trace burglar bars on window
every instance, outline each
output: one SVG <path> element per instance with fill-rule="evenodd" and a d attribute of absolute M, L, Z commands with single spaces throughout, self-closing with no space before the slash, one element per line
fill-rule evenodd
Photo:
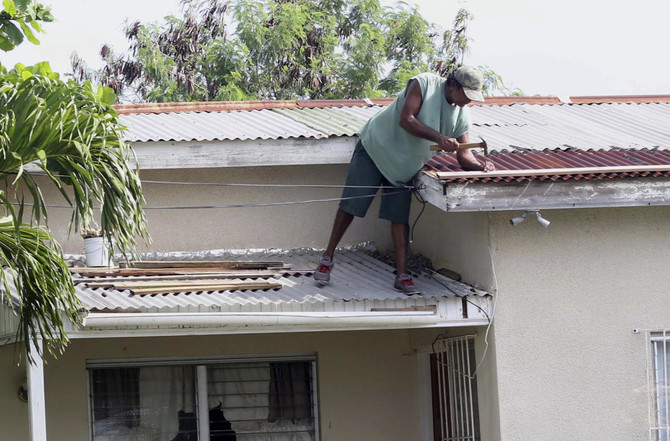
<path fill-rule="evenodd" d="M 479 441 L 476 380 L 472 375 L 475 369 L 474 348 L 474 336 L 459 337 L 442 339 L 435 342 L 434 348 L 437 361 L 437 374 L 439 397 L 439 409 L 441 437 L 442 441 Z"/>
<path fill-rule="evenodd" d="M 670 354 L 670 334 L 668 330 L 662 330 L 664 331 L 651 333 L 651 341 L 653 353 L 651 361 L 653 367 L 649 376 L 650 386 L 650 440 L 655 441 L 670 441 L 670 361 L 668 357 Z"/>

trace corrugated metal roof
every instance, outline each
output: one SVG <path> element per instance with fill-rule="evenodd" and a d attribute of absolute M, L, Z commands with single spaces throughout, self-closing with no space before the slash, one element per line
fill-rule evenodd
<path fill-rule="evenodd" d="M 225 140 L 274 139 L 305 137 L 312 138 L 323 138 L 331 135 L 315 129 L 270 110 L 254 110 L 244 112 L 240 111 L 228 112 L 196 112 L 120 115 L 121 122 L 128 127 L 127 139 L 136 142 L 165 141 L 202 141 Z"/>
<path fill-rule="evenodd" d="M 340 111 L 338 108 L 324 107 L 326 108 L 292 109 L 276 109 L 275 112 L 301 123 L 308 127 L 316 130 L 329 136 L 355 136 L 369 118 L 362 119 L 355 115 Z"/>
<path fill-rule="evenodd" d="M 497 171 L 529 171 L 538 170 L 537 174 L 526 174 L 492 177 L 484 173 L 469 177 L 458 176 L 457 173 L 462 171 L 455 155 L 442 153 L 434 156 L 426 165 L 426 171 L 446 172 L 439 175 L 443 182 L 504 182 L 538 180 L 543 181 L 548 180 L 552 181 L 573 179 L 580 180 L 637 177 L 670 177 L 670 170 L 654 171 L 643 169 L 647 167 L 652 170 L 654 166 L 667 165 L 670 169 L 670 150 L 652 149 L 635 149 L 581 150 L 571 148 L 547 150 L 540 152 L 533 151 L 495 152 L 486 157 L 476 154 L 481 161 L 488 160 L 494 164 Z M 603 168 L 602 174 L 591 171 L 586 173 L 578 170 L 566 173 L 564 169 L 592 169 Z M 625 171 L 615 171 L 604 167 L 632 167 L 636 169 Z M 450 172 L 456 172 L 453 177 L 448 176 Z M 555 172 L 547 171 L 552 168 Z"/>
<path fill-rule="evenodd" d="M 544 105 L 518 104 L 506 106 L 478 106 L 471 109 L 473 125 L 470 137 L 479 136 L 486 140 L 491 151 L 522 149 L 539 150 L 569 147 L 584 149 L 632 148 L 652 148 L 657 147 L 670 148 L 670 132 L 664 129 L 670 119 L 670 103 L 618 104 L 578 104 Z"/>
<path fill-rule="evenodd" d="M 556 104 L 554 100 L 532 100 L 522 97 L 506 97 L 471 107 L 472 121 L 471 137 L 480 136 L 486 140 L 491 151 L 530 149 L 537 151 L 569 147 L 582 149 L 641 148 L 670 148 L 670 132 L 664 129 L 670 119 L 670 99 L 631 97 L 625 102 L 618 102 L 612 98 L 604 99 L 597 105 L 582 99 L 580 104 Z M 226 103 L 179 103 L 172 105 L 138 105 L 127 107 L 117 106 L 121 111 L 121 120 L 128 127 L 127 140 L 137 142 L 160 141 L 198 141 L 302 138 L 319 138 L 356 135 L 364 123 L 386 105 L 390 100 L 352 101 L 250 102 Z"/>
<path fill-rule="evenodd" d="M 321 251 L 309 249 L 232 252 L 220 251 L 203 254 L 175 253 L 145 255 L 145 260 L 224 260 L 281 261 L 292 266 L 277 281 L 283 285 L 282 289 L 274 290 L 215 291 L 211 292 L 193 291 L 168 294 L 135 295 L 131 291 L 99 288 L 91 289 L 85 283 L 77 282 L 80 277 L 75 275 L 76 294 L 89 311 L 148 312 L 214 312 L 339 311 L 369 311 L 371 307 L 402 308 L 435 305 L 437 299 L 458 296 L 485 296 L 486 292 L 437 274 L 429 278 L 428 272 L 415 268 L 415 284 L 423 291 L 421 296 L 406 296 L 392 289 L 394 268 L 375 257 L 368 249 L 356 247 L 339 251 L 334 259 L 336 264 L 330 284 L 323 286 L 316 283 L 310 275 L 296 270 L 315 269 L 321 255 Z"/>

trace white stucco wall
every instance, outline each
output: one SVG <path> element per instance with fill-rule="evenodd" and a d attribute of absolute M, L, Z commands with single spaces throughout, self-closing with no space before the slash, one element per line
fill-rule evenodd
<path fill-rule="evenodd" d="M 646 342 L 643 334 L 633 334 L 633 328 L 650 329 L 670 327 L 670 272 L 667 265 L 670 252 L 670 208 L 666 207 L 543 211 L 543 215 L 553 223 L 546 230 L 530 219 L 515 227 L 510 227 L 509 218 L 518 213 L 499 213 L 491 215 L 491 238 L 498 285 L 496 313 L 494 322 L 500 410 L 501 440 L 621 440 L 632 441 L 648 439 L 648 419 L 646 369 Z"/>
<path fill-rule="evenodd" d="M 427 203 L 423 214 L 419 217 L 421 205 L 414 202 L 411 219 L 413 223 L 418 218 L 414 227 L 414 240 L 411 246 L 413 252 L 422 254 L 430 259 L 435 269 L 445 268 L 460 274 L 464 282 L 485 290 L 491 290 L 494 285 L 493 275 L 489 250 L 489 213 L 448 213 Z"/>
<path fill-rule="evenodd" d="M 88 396 L 86 366 L 86 359 L 137 358 L 188 356 L 317 354 L 318 385 L 322 441 L 340 441 L 354 438 L 369 441 L 396 441 L 419 440 L 419 428 L 417 406 L 417 364 L 410 330 L 387 331 L 278 334 L 206 337 L 142 338 L 76 340 L 72 342 L 63 355 L 56 360 L 51 359 L 45 367 L 47 426 L 50 441 L 87 440 L 89 436 Z M 0 347 L 0 415 L 1 439 L 20 441 L 28 439 L 27 404 L 16 399 L 16 390 L 24 370 L 12 365 L 13 346 Z M 429 341 L 441 331 L 424 331 L 424 339 Z"/>
<path fill-rule="evenodd" d="M 490 292 L 495 292 L 495 281 L 492 265 L 492 255 L 489 251 L 490 238 L 489 231 L 490 214 L 486 213 L 447 213 L 428 203 L 419 218 L 421 204 L 414 203 L 411 221 L 418 219 L 414 228 L 414 241 L 411 246 L 413 252 L 422 254 L 430 259 L 435 269 L 446 268 L 461 275 L 462 281 Z M 499 404 L 497 388 L 497 377 L 495 328 L 490 328 L 488 335 L 486 326 L 472 329 L 458 329 L 450 330 L 449 336 L 463 335 L 470 333 L 476 334 L 475 347 L 477 362 L 480 366 L 477 375 L 481 437 L 487 441 L 500 440 Z"/>
<path fill-rule="evenodd" d="M 151 251 L 193 251 L 226 248 L 280 248 L 307 247 L 326 248 L 338 202 L 315 203 L 270 207 L 180 210 L 147 210 L 149 231 L 153 239 Z M 307 188 L 223 187 L 210 186 L 153 184 L 146 182 L 143 186 L 148 207 L 169 206 L 213 206 L 340 198 L 342 189 Z M 214 183 L 289 184 L 344 185 L 347 165 L 321 165 L 314 166 L 222 168 L 215 169 L 157 170 L 141 171 L 142 181 L 183 181 Z M 364 222 L 356 219 L 342 241 L 343 246 L 372 240 L 380 248 L 392 247 L 389 223 L 378 219 L 378 200 L 375 200 Z M 49 221 L 56 236 L 64 245 L 65 252 L 83 253 L 83 243 L 78 235 L 67 236 L 66 226 L 71 213 L 69 209 L 53 208 L 49 210 Z M 62 196 L 54 192 L 52 186 L 45 186 L 48 200 L 53 203 L 63 204 Z"/>

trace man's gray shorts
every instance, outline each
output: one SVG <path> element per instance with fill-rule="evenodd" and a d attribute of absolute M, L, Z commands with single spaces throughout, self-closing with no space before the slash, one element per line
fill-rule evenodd
<path fill-rule="evenodd" d="M 395 187 L 384 177 L 365 150 L 360 140 L 356 146 L 348 170 L 346 184 L 347 185 L 342 194 L 343 199 L 340 203 L 340 208 L 346 212 L 358 217 L 364 217 L 380 186 L 384 186 L 381 197 L 379 217 L 397 223 L 408 224 L 412 193 L 410 188 Z M 351 188 L 357 186 L 365 187 L 367 188 Z"/>

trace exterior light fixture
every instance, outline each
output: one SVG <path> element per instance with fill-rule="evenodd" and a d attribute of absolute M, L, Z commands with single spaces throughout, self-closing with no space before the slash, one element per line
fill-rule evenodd
<path fill-rule="evenodd" d="M 524 221 L 528 215 L 534 215 L 537 221 L 541 226 L 547 228 L 551 222 L 542 217 L 539 210 L 527 210 L 519 216 L 514 218 L 510 219 L 510 223 L 513 227 Z"/>
<path fill-rule="evenodd" d="M 25 379 L 23 380 L 22 380 L 18 390 L 17 395 L 20 400 L 24 402 L 28 402 L 28 389 L 27 384 Z"/>

